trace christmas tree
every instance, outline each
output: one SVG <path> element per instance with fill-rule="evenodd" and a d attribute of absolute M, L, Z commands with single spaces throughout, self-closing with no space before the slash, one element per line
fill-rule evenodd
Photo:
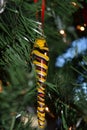
<path fill-rule="evenodd" d="M 87 5 L 87 1 L 81 0 L 55 0 L 49 1 L 41 0 L 8 0 L 10 1 L 1 0 L 0 3 L 0 130 L 23 130 L 46 129 L 53 130 L 58 128 L 58 130 L 72 130 L 70 129 L 79 130 L 86 130 L 87 126 L 87 105 L 86 107 L 87 99 L 87 75 L 87 57 L 86 46 L 87 40 L 86 36 L 87 30 L 87 11 L 86 9 Z M 37 107 L 37 82 L 37 76 L 35 66 L 36 62 L 33 62 L 33 57 L 34 59 L 36 55 L 39 62 L 41 57 L 46 65 L 47 65 L 45 61 L 49 61 L 47 68 L 48 68 L 47 78 L 44 84 L 45 86 L 45 104 L 44 108 L 45 112 L 45 128 L 38 128 Z M 49 58 L 43 55 L 43 51 L 40 49 L 40 53 L 36 53 L 36 49 L 34 52 L 34 47 L 36 39 L 40 38 L 42 37 L 46 40 L 48 47 L 41 47 L 48 52 L 49 47 Z M 33 52 L 34 58 L 32 55 Z"/>

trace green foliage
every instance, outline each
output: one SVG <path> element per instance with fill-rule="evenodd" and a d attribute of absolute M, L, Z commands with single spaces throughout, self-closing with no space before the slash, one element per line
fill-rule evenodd
<path fill-rule="evenodd" d="M 7 130 L 11 129 L 12 130 L 13 130 L 15 124 L 13 124 L 14 122 L 14 115 L 13 117 L 11 113 L 15 113 L 15 116 L 22 111 L 26 111 L 26 106 L 29 104 L 31 104 L 31 99 L 33 99 L 32 102 L 33 104 L 35 101 L 36 90 L 35 87 L 35 81 L 34 70 L 31 71 L 32 67 L 30 55 L 31 51 L 31 46 L 32 48 L 33 42 L 35 37 L 33 36 L 37 33 L 32 29 L 37 29 L 37 27 L 38 23 L 33 20 L 35 19 L 29 19 L 32 17 L 28 14 L 24 13 L 25 7 L 27 12 L 27 8 L 24 6 L 27 5 L 31 6 L 30 5 L 27 1 L 9 1 L 6 6 L 6 7 L 5 11 L 1 14 L 0 19 L 0 51 L 1 55 L 0 60 L 0 80 L 2 80 L 3 86 L 3 90 L 1 94 L 0 95 L 0 101 L 1 99 L 0 106 L 0 118 L 1 125 L 0 123 L 0 129 L 3 128 L 4 128 Z M 12 123 L 11 121 L 12 119 Z"/>
<path fill-rule="evenodd" d="M 87 93 L 86 95 L 87 91 L 87 85 L 86 87 L 87 79 L 87 75 L 86 77 L 87 69 L 87 64 L 86 66 L 87 61 L 87 57 L 85 54 L 82 59 L 82 61 L 80 61 L 79 60 L 80 67 L 75 69 L 76 68 L 73 68 L 74 72 L 75 70 L 77 74 L 78 73 L 81 77 L 82 79 L 83 77 L 83 81 L 79 83 L 79 81 L 76 85 L 77 90 L 75 96 L 76 94 L 75 99 L 75 103 L 79 108 L 82 112 L 84 116 L 85 115 L 86 117 L 87 113 L 87 109 L 86 105 L 87 101 Z M 82 62 L 84 63 L 82 64 L 81 62 Z M 84 110 L 83 108 L 84 106 Z"/>
<path fill-rule="evenodd" d="M 33 46 L 34 41 L 37 37 L 42 35 L 41 30 L 38 26 L 41 24 L 39 20 L 40 18 L 36 20 L 36 11 L 41 12 L 41 1 L 35 4 L 30 0 L 9 0 L 6 4 L 5 10 L 0 16 L 0 79 L 2 82 L 3 91 L 0 94 L 0 129 L 11 130 L 15 129 L 16 130 L 24 130 L 28 129 L 31 130 L 29 122 L 24 126 L 20 119 L 17 123 L 16 115 L 24 113 L 26 116 L 26 107 L 32 104 L 36 104 L 36 88 L 35 71 L 31 59 L 31 53 Z M 75 119 L 78 115 L 76 114 L 76 108 L 74 112 L 74 105 L 73 101 L 75 95 L 74 92 L 74 85 L 76 81 L 76 77 L 74 73 L 71 68 L 71 63 L 68 64 L 61 69 L 55 69 L 55 62 L 56 56 L 60 55 L 68 46 L 71 41 L 78 37 L 74 31 L 73 33 L 69 32 L 68 27 L 72 26 L 73 22 L 73 14 L 80 8 L 82 8 L 80 1 L 74 0 L 73 2 L 76 2 L 77 6 L 75 7 L 72 3 L 72 0 L 64 0 L 60 1 L 56 0 L 48 1 L 46 2 L 46 9 L 44 25 L 44 33 L 45 33 L 50 52 L 49 51 L 50 58 L 48 75 L 46 85 L 46 104 L 54 114 L 58 114 L 63 110 L 62 120 L 63 122 L 63 126 L 66 130 L 69 125 L 68 119 L 72 118 L 72 123 L 76 123 Z M 62 22 L 63 29 L 68 33 L 64 42 L 64 37 L 58 32 L 60 31 L 58 23 L 55 22 L 58 15 Z M 81 107 L 83 99 L 83 94 L 80 93 L 80 98 L 81 100 L 76 103 Z M 85 66 L 83 69 L 87 71 Z M 84 108 L 86 105 L 84 103 Z"/>

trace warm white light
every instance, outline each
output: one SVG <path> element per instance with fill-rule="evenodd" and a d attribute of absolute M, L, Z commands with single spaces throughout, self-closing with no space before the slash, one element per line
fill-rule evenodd
<path fill-rule="evenodd" d="M 71 2 L 72 4 L 72 5 L 76 6 L 77 4 L 75 2 Z"/>
<path fill-rule="evenodd" d="M 79 25 L 78 25 L 77 25 L 76 29 L 77 28 L 79 31 L 81 26 Z"/>
<path fill-rule="evenodd" d="M 77 29 L 81 31 L 84 31 L 85 29 L 85 27 L 80 25 L 77 25 Z"/>
<path fill-rule="evenodd" d="M 64 30 L 63 30 L 61 30 L 59 31 L 62 36 L 65 32 Z"/>
<path fill-rule="evenodd" d="M 86 26 L 86 24 L 84 23 L 85 28 Z"/>
<path fill-rule="evenodd" d="M 84 31 L 85 29 L 84 25 L 83 27 L 82 25 L 80 28 L 81 31 Z"/>
<path fill-rule="evenodd" d="M 47 107 L 45 107 L 45 109 L 48 113 L 49 112 L 49 108 Z"/>
<path fill-rule="evenodd" d="M 72 127 L 69 127 L 69 130 L 72 130 Z"/>

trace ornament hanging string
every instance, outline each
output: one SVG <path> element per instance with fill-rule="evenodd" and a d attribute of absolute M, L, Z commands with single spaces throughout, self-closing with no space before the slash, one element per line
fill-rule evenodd
<path fill-rule="evenodd" d="M 40 21 L 42 25 L 41 27 L 43 30 L 44 23 L 45 11 L 45 0 L 42 0 L 41 11 L 41 21 Z M 37 3 L 38 1 L 39 0 L 34 0 L 34 3 Z M 37 12 L 36 14 L 36 19 L 37 17 Z M 38 19 L 39 19 L 39 18 L 38 17 Z"/>
<path fill-rule="evenodd" d="M 44 24 L 44 20 L 45 12 L 45 0 L 42 0 L 42 9 L 41 14 L 42 26 Z"/>
<path fill-rule="evenodd" d="M 37 3 L 38 1 L 39 0 L 34 0 L 34 3 Z"/>

